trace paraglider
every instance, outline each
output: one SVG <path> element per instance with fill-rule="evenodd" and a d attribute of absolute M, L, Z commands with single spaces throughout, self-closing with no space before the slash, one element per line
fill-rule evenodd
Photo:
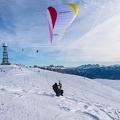
<path fill-rule="evenodd" d="M 38 53 L 38 50 L 35 51 Z"/>
<path fill-rule="evenodd" d="M 79 11 L 79 9 L 77 5 L 73 3 L 67 3 L 69 4 L 65 4 L 50 6 L 48 7 L 47 10 L 48 23 L 49 27 L 50 37 L 51 43 L 57 39 L 61 39 L 64 34 L 66 30 L 71 24 L 73 22 Z"/>

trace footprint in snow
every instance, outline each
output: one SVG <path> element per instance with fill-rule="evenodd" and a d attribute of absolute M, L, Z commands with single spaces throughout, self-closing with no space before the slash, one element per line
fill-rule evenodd
<path fill-rule="evenodd" d="M 70 108 L 58 105 L 59 106 L 61 110 L 68 111 L 66 112 L 70 111 Z"/>
<path fill-rule="evenodd" d="M 89 107 L 86 105 L 84 105 L 84 108 L 87 109 Z"/>
<path fill-rule="evenodd" d="M 5 88 L 1 88 L 1 91 L 5 91 Z"/>
<path fill-rule="evenodd" d="M 21 94 L 16 92 L 12 94 L 16 95 L 20 97 L 24 95 Z"/>

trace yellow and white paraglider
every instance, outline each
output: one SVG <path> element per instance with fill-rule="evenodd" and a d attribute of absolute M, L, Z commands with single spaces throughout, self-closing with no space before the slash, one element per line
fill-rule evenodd
<path fill-rule="evenodd" d="M 79 11 L 79 9 L 77 5 L 73 3 L 70 3 L 66 4 L 50 6 L 47 8 L 47 12 L 48 22 L 50 34 L 51 43 L 56 40 L 59 39 L 61 39 L 66 30 L 71 24 L 73 22 Z"/>

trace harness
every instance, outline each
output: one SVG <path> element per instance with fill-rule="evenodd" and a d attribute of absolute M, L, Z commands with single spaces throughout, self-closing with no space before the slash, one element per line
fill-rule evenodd
<path fill-rule="evenodd" d="M 58 84 L 57 87 L 60 91 L 61 87 L 60 84 L 59 86 Z"/>

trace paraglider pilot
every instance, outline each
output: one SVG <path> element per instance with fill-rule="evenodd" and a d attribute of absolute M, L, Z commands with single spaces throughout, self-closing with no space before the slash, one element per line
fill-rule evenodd
<path fill-rule="evenodd" d="M 59 80 L 59 84 L 56 83 L 52 86 L 54 91 L 56 94 L 56 96 L 61 96 L 59 95 L 63 96 L 63 90 L 61 89 L 62 87 L 62 85 L 60 81 Z"/>

